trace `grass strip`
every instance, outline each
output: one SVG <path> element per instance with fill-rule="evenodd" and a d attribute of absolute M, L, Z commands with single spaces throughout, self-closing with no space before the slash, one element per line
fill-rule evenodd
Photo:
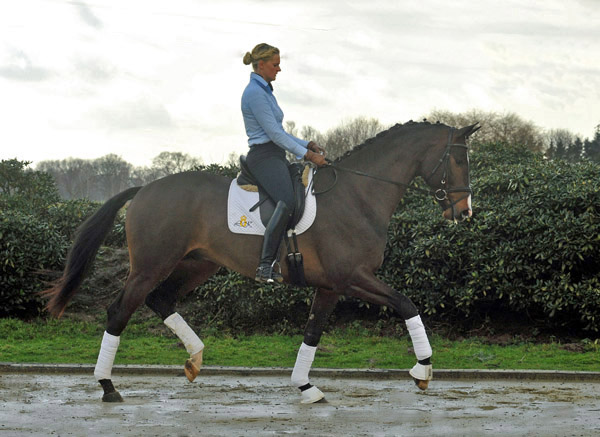
<path fill-rule="evenodd" d="M 585 340 L 576 344 L 564 345 L 558 342 L 540 344 L 514 339 L 513 344 L 503 345 L 487 344 L 485 339 L 475 338 L 453 341 L 433 335 L 431 341 L 434 353 L 433 360 L 436 368 L 451 369 L 521 369 L 575 371 L 600 371 L 600 343 Z M 92 364 L 96 361 L 104 328 L 95 323 L 67 320 L 39 320 L 28 322 L 8 318 L 0 320 L 0 361 L 19 363 L 65 363 Z M 410 368 L 416 363 L 409 336 L 397 338 L 377 336 L 355 325 L 342 329 L 334 329 L 324 334 L 315 358 L 314 367 L 333 368 Z M 211 331 L 200 335 L 206 345 L 203 362 L 207 365 L 262 367 L 293 367 L 297 351 L 302 341 L 302 335 L 226 335 Z M 188 355 L 178 339 L 159 323 L 152 321 L 130 323 L 122 337 L 115 364 L 183 364 Z"/>

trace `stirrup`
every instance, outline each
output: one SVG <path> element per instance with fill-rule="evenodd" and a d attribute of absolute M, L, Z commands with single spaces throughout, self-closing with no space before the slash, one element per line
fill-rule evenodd
<path fill-rule="evenodd" d="M 279 263 L 276 261 L 271 265 L 261 265 L 257 268 L 256 272 L 255 281 L 263 283 L 282 283 L 284 278 L 280 273 Z M 277 268 L 274 267 L 277 265 Z"/>

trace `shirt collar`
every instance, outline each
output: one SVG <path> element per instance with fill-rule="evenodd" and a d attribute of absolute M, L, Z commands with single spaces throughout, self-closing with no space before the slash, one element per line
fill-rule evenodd
<path fill-rule="evenodd" d="M 268 87 L 271 91 L 273 91 L 273 87 L 272 84 L 265 81 L 263 77 L 256 73 L 252 72 L 251 73 L 251 80 L 255 80 L 256 81 L 264 88 Z"/>

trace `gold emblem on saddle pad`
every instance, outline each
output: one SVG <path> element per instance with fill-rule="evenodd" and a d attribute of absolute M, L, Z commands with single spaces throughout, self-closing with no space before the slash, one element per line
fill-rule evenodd
<path fill-rule="evenodd" d="M 252 223 L 254 222 L 248 220 L 248 218 L 244 215 L 243 214 L 240 218 L 240 220 L 233 225 L 241 227 L 245 228 L 248 227 L 252 227 Z"/>

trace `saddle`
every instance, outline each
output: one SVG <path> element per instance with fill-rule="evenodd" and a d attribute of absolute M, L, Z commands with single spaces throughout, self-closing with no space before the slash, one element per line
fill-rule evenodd
<path fill-rule="evenodd" d="M 288 232 L 284 234 L 284 238 L 287 249 L 287 259 L 290 277 L 290 282 L 295 285 L 305 287 L 307 284 L 304 273 L 303 257 L 299 250 L 296 235 L 296 226 L 302 218 L 305 208 L 305 189 L 308 184 L 309 174 L 311 167 L 298 163 L 292 163 L 288 167 L 293 186 L 295 197 L 294 209 L 290 221 L 287 225 L 286 229 Z M 259 200 L 255 205 L 250 208 L 250 212 L 259 208 L 260 218 L 262 223 L 266 227 L 276 207 L 274 200 L 262 189 L 253 175 L 246 162 L 246 155 L 240 156 L 240 171 L 235 182 L 243 189 L 247 191 L 258 191 L 259 195 Z"/>
<path fill-rule="evenodd" d="M 266 227 L 274 211 L 276 204 L 271 198 L 260 186 L 247 164 L 245 154 L 240 157 L 240 172 L 237 177 L 237 184 L 246 191 L 258 191 L 259 195 L 259 199 L 258 203 L 251 207 L 249 211 L 253 211 L 259 208 L 261 221 Z M 305 207 L 305 189 L 307 176 L 305 174 L 310 167 L 300 163 L 291 163 L 288 167 L 293 186 L 295 197 L 295 202 L 293 212 L 289 223 L 286 229 L 293 229 L 298 223 L 302 217 Z"/>

